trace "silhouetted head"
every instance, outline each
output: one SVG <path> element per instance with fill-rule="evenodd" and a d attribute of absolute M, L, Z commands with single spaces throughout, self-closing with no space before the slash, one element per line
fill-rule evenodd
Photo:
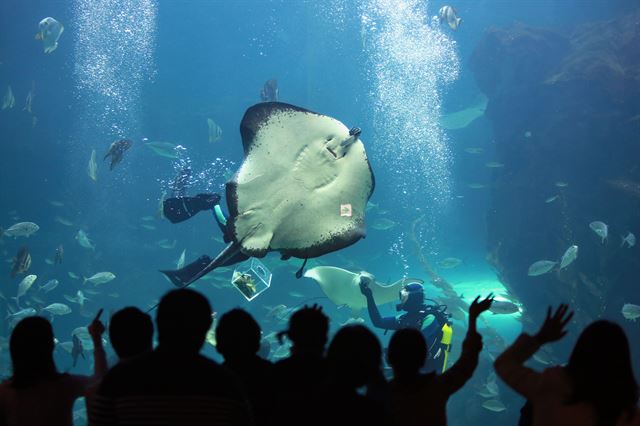
<path fill-rule="evenodd" d="M 320 356 L 322 355 L 327 342 L 329 325 L 328 317 L 321 311 L 323 310 L 315 305 L 311 307 L 306 306 L 296 312 L 290 317 L 288 330 L 284 332 L 293 343 L 291 350 L 292 354 L 308 353 Z"/>
<path fill-rule="evenodd" d="M 13 375 L 11 381 L 13 387 L 18 388 L 30 387 L 57 374 L 53 358 L 54 338 L 52 327 L 48 320 L 42 317 L 33 316 L 23 319 L 15 326 L 10 339 L 10 351 L 13 369 Z"/>
<path fill-rule="evenodd" d="M 423 287 L 420 283 L 414 282 L 405 285 L 399 292 L 400 303 L 396 307 L 397 311 L 403 310 L 408 312 L 415 311 L 421 309 L 424 305 L 424 291 Z"/>
<path fill-rule="evenodd" d="M 344 385 L 350 389 L 354 389 L 363 386 L 380 374 L 382 354 L 381 346 L 376 336 L 367 328 L 361 325 L 344 326 L 336 333 L 327 351 L 327 359 L 333 380 Z"/>
<path fill-rule="evenodd" d="M 248 358 L 255 355 L 260 348 L 261 332 L 260 327 L 253 317 L 246 311 L 242 309 L 234 309 L 222 315 L 216 328 L 216 350 L 227 360 L 237 358 Z"/>
<path fill-rule="evenodd" d="M 407 328 L 396 331 L 392 336 L 390 340 L 387 352 L 387 359 L 394 372 L 394 377 L 401 378 L 413 376 L 417 375 L 427 359 L 428 350 L 427 343 L 421 331 L 411 328 Z"/>
<path fill-rule="evenodd" d="M 573 395 L 569 403 L 586 402 L 591 404 L 595 407 L 598 417 L 598 424 L 614 424 L 622 412 L 635 406 L 638 400 L 638 386 L 635 380 L 631 362 L 629 345 L 626 335 L 620 326 L 608 321 L 600 320 L 591 324 L 581 333 L 569 359 L 566 369 L 572 380 L 573 390 Z"/>
<path fill-rule="evenodd" d="M 152 350 L 153 329 L 153 325 L 151 317 L 137 308 L 133 307 L 127 307 L 115 313 L 111 318 L 109 326 L 109 337 L 112 345 L 116 353 L 120 359 L 131 358 L 142 354 Z"/>
<path fill-rule="evenodd" d="M 198 292 L 187 289 L 169 291 L 160 301 L 156 320 L 158 331 L 159 347 L 176 352 L 191 353 L 198 353 L 204 343 L 206 334 L 212 323 L 212 311 L 208 300 Z"/>

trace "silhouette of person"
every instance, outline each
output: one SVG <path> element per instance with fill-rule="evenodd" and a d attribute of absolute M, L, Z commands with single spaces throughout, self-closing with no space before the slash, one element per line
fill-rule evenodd
<path fill-rule="evenodd" d="M 284 413 L 276 422 L 279 426 L 304 424 L 317 424 L 317 413 L 324 409 L 321 398 L 324 394 L 323 388 L 318 385 L 326 382 L 327 368 L 324 352 L 328 337 L 329 319 L 316 303 L 311 307 L 305 306 L 297 311 L 290 317 L 288 329 L 278 334 L 279 339 L 286 335 L 292 342 L 289 357 L 274 363 L 273 375 L 276 379 L 275 400 L 273 413 Z"/>
<path fill-rule="evenodd" d="M 126 307 L 113 314 L 109 323 L 109 339 L 114 350 L 119 359 L 119 362 L 124 362 L 142 354 L 152 351 L 153 324 L 150 316 L 134 307 Z M 91 409 L 89 405 L 93 404 L 98 387 L 100 383 L 98 381 L 86 391 L 85 397 L 87 412 Z"/>
<path fill-rule="evenodd" d="M 0 425 L 27 425 L 31 426 L 58 425 L 73 425 L 72 411 L 75 400 L 84 395 L 87 389 L 98 380 L 107 370 L 106 356 L 102 343 L 103 325 L 99 319 L 102 309 L 87 328 L 94 344 L 94 372 L 93 376 L 74 375 L 58 372 L 53 359 L 53 353 L 55 344 L 52 326 L 48 320 L 39 316 L 25 318 L 16 325 L 10 339 L 10 349 L 13 371 L 12 377 L 0 385 Z"/>
<path fill-rule="evenodd" d="M 118 364 L 107 373 L 99 387 L 94 404 L 89 408 L 89 425 L 154 425 L 160 423 L 164 425 L 250 425 L 251 421 L 249 406 L 237 380 L 230 372 L 215 362 L 199 354 L 212 321 L 210 304 L 204 296 L 192 290 L 182 289 L 169 292 L 161 300 L 158 307 L 156 322 L 158 333 L 158 347 L 151 352 Z"/>
<path fill-rule="evenodd" d="M 216 349 L 224 358 L 223 366 L 229 369 L 239 378 L 243 385 L 253 411 L 256 425 L 267 424 L 273 401 L 273 390 L 271 374 L 273 366 L 271 362 L 262 358 L 257 354 L 261 346 L 261 330 L 259 325 L 249 313 L 242 309 L 234 309 L 222 315 L 215 330 L 216 338 Z"/>
<path fill-rule="evenodd" d="M 334 336 L 327 351 L 328 379 L 325 400 L 325 410 L 319 413 L 324 419 L 324 424 L 342 424 L 350 426 L 360 424 L 371 426 L 389 424 L 388 414 L 378 401 L 358 393 L 358 389 L 370 384 L 381 376 L 382 350 L 380 343 L 375 335 L 367 327 L 360 325 L 343 326 Z"/>
<path fill-rule="evenodd" d="M 121 361 L 124 361 L 149 352 L 153 349 L 153 323 L 151 317 L 136 307 L 126 307 L 116 312 L 111 318 L 109 325 L 109 336 L 112 347 Z"/>
<path fill-rule="evenodd" d="M 590 324 L 580 335 L 566 366 L 548 368 L 541 372 L 537 372 L 522 365 L 543 345 L 559 340 L 567 334 L 566 327 L 574 314 L 563 303 L 553 312 L 549 306 L 545 321 L 538 332 L 533 336 L 524 333 L 496 359 L 494 366 L 499 377 L 514 390 L 528 399 L 532 408 L 531 425 L 583 425 L 627 425 L 640 420 L 637 413 L 638 387 L 633 374 L 628 340 L 621 327 L 614 323 L 601 320 Z"/>
<path fill-rule="evenodd" d="M 414 328 L 407 328 L 396 331 L 390 340 L 387 355 L 388 361 L 393 370 L 394 377 L 390 384 L 390 405 L 394 425 L 402 426 L 417 425 L 447 425 L 446 406 L 449 398 L 463 386 L 471 377 L 477 366 L 479 354 L 482 347 L 482 339 L 476 328 L 476 320 L 481 313 L 489 309 L 494 297 L 490 295 L 480 302 L 478 296 L 469 307 L 468 331 L 462 346 L 461 356 L 455 364 L 441 375 L 434 372 L 421 375 L 420 370 L 427 358 L 429 352 L 425 338 L 421 331 Z"/>

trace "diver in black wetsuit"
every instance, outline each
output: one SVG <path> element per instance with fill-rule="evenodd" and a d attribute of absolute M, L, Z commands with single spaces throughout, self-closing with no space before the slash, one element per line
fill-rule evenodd
<path fill-rule="evenodd" d="M 230 242 L 232 238 L 227 227 L 227 218 L 219 204 L 221 198 L 219 194 L 210 194 L 205 193 L 190 197 L 183 196 L 166 199 L 163 203 L 163 215 L 173 223 L 180 223 L 194 216 L 201 211 L 207 211 L 211 210 L 218 225 L 223 234 L 223 238 L 226 243 Z M 193 262 L 178 270 L 170 271 L 161 271 L 178 287 L 182 287 L 205 268 L 212 260 L 208 255 L 202 255 Z M 219 266 L 224 266 L 233 265 L 249 258 L 241 252 L 238 252 L 226 262 Z"/>
<path fill-rule="evenodd" d="M 360 287 L 362 294 L 366 297 L 369 316 L 374 326 L 387 330 L 396 330 L 406 328 L 413 328 L 421 331 L 428 344 L 429 356 L 424 368 L 424 372 L 436 371 L 440 374 L 445 370 L 451 339 L 452 330 L 450 321 L 444 305 L 426 305 L 423 286 L 417 282 L 406 284 L 400 292 L 400 304 L 396 305 L 396 310 L 406 312 L 396 317 L 382 317 L 375 302 L 372 291 L 369 286 L 373 278 L 363 273 L 360 277 Z"/>

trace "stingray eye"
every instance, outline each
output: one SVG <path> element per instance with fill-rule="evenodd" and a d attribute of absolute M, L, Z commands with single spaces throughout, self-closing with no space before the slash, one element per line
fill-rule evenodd
<path fill-rule="evenodd" d="M 329 142 L 333 140 L 334 138 L 334 136 L 330 135 L 326 137 L 326 142 Z"/>

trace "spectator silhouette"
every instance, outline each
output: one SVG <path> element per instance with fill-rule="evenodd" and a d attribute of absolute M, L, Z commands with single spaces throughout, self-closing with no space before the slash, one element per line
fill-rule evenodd
<path fill-rule="evenodd" d="M 565 328 L 573 316 L 567 305 L 560 305 L 554 313 L 550 307 L 545 321 L 534 337 L 524 333 L 502 354 L 495 361 L 496 372 L 510 387 L 528 399 L 532 407 L 532 425 L 579 425 L 586 426 L 625 425 L 640 421 L 637 413 L 638 387 L 632 370 L 629 344 L 622 328 L 616 324 L 603 320 L 592 323 L 581 334 L 565 367 L 553 367 L 537 372 L 523 366 L 524 362 L 534 354 L 542 345 L 559 340 L 567 334 Z"/>
<path fill-rule="evenodd" d="M 276 423 L 280 426 L 297 424 L 320 424 L 318 415 L 324 408 L 321 398 L 324 394 L 323 388 L 318 385 L 326 382 L 327 367 L 324 355 L 329 326 L 329 319 L 315 303 L 312 307 L 305 306 L 296 312 L 290 317 L 288 329 L 278 334 L 279 339 L 286 335 L 292 342 L 291 352 L 290 356 L 274 364 L 273 375 L 276 379 L 276 399 L 273 412 L 281 414 Z"/>
<path fill-rule="evenodd" d="M 332 340 L 327 351 L 328 381 L 325 398 L 326 402 L 326 409 L 319 414 L 325 417 L 324 424 L 342 424 L 350 426 L 360 424 L 371 426 L 388 424 L 387 414 L 383 406 L 373 399 L 359 394 L 358 389 L 370 384 L 381 376 L 382 351 L 381 346 L 376 336 L 368 329 L 361 325 L 344 326 L 338 331 Z"/>
<path fill-rule="evenodd" d="M 206 298 L 193 290 L 181 289 L 168 292 L 159 303 L 156 320 L 158 332 L 158 347 L 153 351 L 115 366 L 103 379 L 89 413 L 89 425 L 157 425 L 246 425 L 251 423 L 248 404 L 238 382 L 228 371 L 215 362 L 199 354 L 212 321 L 212 310 Z"/>
<path fill-rule="evenodd" d="M 255 419 L 255 423 L 259 425 L 266 424 L 273 403 L 272 398 L 273 392 L 271 382 L 272 363 L 256 355 L 261 346 L 261 330 L 259 325 L 249 313 L 241 309 L 234 309 L 222 315 L 215 330 L 217 343 L 216 349 L 224 358 L 223 365 L 233 372 L 240 380 L 248 397 Z"/>
<path fill-rule="evenodd" d="M 10 351 L 13 369 L 13 375 L 7 382 L 0 384 L 0 425 L 27 425 L 31 426 L 50 425 L 73 425 L 72 407 L 76 399 L 84 395 L 87 389 L 98 380 L 107 370 L 106 358 L 101 339 L 104 327 L 99 318 L 101 311 L 88 328 L 94 344 L 94 376 L 73 375 L 58 372 L 53 359 L 54 339 L 52 327 L 48 320 L 42 317 L 33 317 L 25 318 L 17 324 L 10 337 Z"/>
<path fill-rule="evenodd" d="M 479 353 L 482 348 L 482 339 L 476 329 L 476 321 L 479 315 L 490 308 L 494 298 L 490 295 L 480 302 L 478 296 L 470 306 L 468 330 L 463 344 L 460 358 L 453 366 L 440 375 L 434 372 L 421 375 L 420 370 L 427 360 L 428 349 L 426 341 L 420 330 L 407 328 L 396 331 L 390 340 L 387 355 L 388 361 L 393 370 L 394 377 L 390 385 L 391 414 L 394 425 L 402 426 L 415 425 L 447 425 L 446 408 L 449 397 L 458 390 L 469 380 L 478 364 Z"/>
<path fill-rule="evenodd" d="M 152 351 L 153 329 L 153 324 L 150 316 L 137 308 L 133 307 L 126 307 L 115 313 L 111 318 L 109 325 L 109 337 L 113 348 L 120 360 L 124 361 Z"/>

